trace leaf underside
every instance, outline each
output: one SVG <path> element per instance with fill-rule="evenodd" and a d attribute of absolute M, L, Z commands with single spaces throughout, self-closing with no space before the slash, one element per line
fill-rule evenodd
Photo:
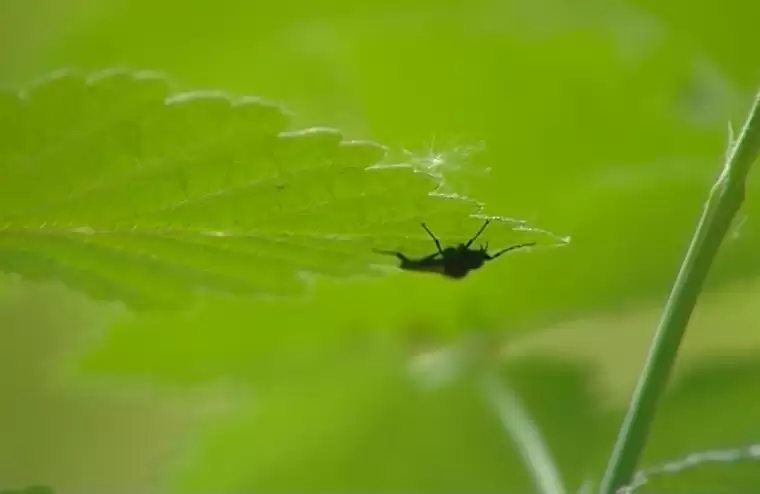
<path fill-rule="evenodd" d="M 479 211 L 480 205 L 465 198 L 434 193 L 439 182 L 431 175 L 411 166 L 385 163 L 386 148 L 373 142 L 345 140 L 337 130 L 322 128 L 291 131 L 287 113 L 276 105 L 251 97 L 234 98 L 219 92 L 189 92 L 172 95 L 165 79 L 152 72 L 109 71 L 89 77 L 63 71 L 18 93 L 0 95 L 0 270 L 33 279 L 58 280 L 95 298 L 122 301 L 133 308 L 183 305 L 196 293 L 291 295 L 303 289 L 305 274 L 344 276 L 370 273 L 372 247 L 396 248 L 412 237 L 427 243 L 418 221 L 461 221 Z"/>

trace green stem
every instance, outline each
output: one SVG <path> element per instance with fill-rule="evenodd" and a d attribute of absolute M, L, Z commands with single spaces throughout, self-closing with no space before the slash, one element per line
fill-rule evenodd
<path fill-rule="evenodd" d="M 665 388 L 682 338 L 713 260 L 723 239 L 730 228 L 731 222 L 743 202 L 746 177 L 760 150 L 760 92 L 758 92 L 753 103 L 750 113 L 735 143 L 731 144 L 723 171 L 711 191 L 662 315 L 644 368 L 640 376 L 599 490 L 600 494 L 613 494 L 617 489 L 630 483 L 647 438 L 649 428 L 655 413 L 660 396 Z"/>
<path fill-rule="evenodd" d="M 538 493 L 543 494 L 567 494 L 561 476 L 539 429 L 531 418 L 526 408 L 515 391 L 505 383 L 501 382 L 495 372 L 487 372 L 483 377 L 483 387 L 484 395 L 492 409 L 496 412 L 503 427 L 514 442 L 527 470 L 531 474 Z"/>

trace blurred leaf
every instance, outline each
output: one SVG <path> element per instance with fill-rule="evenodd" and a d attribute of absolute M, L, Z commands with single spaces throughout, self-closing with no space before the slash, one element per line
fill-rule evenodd
<path fill-rule="evenodd" d="M 712 359 L 696 366 L 676 384 L 665 398 L 653 424 L 643 464 L 653 466 L 690 454 L 698 455 L 707 451 L 732 447 L 739 448 L 760 442 L 760 425 L 756 419 L 760 414 L 760 403 L 757 399 L 758 382 L 760 382 L 760 366 L 757 362 L 757 357 L 741 358 L 727 356 L 721 359 Z M 717 494 L 754 491 L 760 489 L 760 464 L 757 459 L 736 457 L 733 461 L 709 463 L 655 476 L 641 491 L 665 490 L 700 490 Z"/>
<path fill-rule="evenodd" d="M 565 358 L 551 360 L 544 358 L 531 358 L 505 362 L 503 366 L 503 375 L 519 394 L 536 425 L 540 430 L 563 475 L 568 492 L 575 492 L 580 485 L 600 470 L 600 445 L 606 445 L 606 437 L 615 430 L 602 419 L 605 414 L 599 405 L 601 396 L 593 384 L 594 369 L 590 365 Z"/>
<path fill-rule="evenodd" d="M 21 489 L 11 490 L 0 490 L 0 494 L 55 494 L 55 491 L 51 487 L 43 485 L 37 485 L 31 486 Z"/>
<path fill-rule="evenodd" d="M 440 387 L 420 389 L 404 371 L 407 355 L 392 346 L 382 345 L 340 359 L 328 358 L 307 377 L 262 391 L 253 405 L 227 418 L 210 423 L 189 447 L 176 472 L 174 486 L 182 492 L 343 492 L 360 490 L 366 492 L 529 492 L 533 485 L 510 439 L 501 428 L 496 412 L 490 409 L 475 381 L 469 378 L 459 378 Z M 567 463 L 559 462 L 575 478 L 575 469 L 583 468 L 594 449 L 578 447 L 580 437 L 592 444 L 596 414 L 586 386 L 588 373 L 574 364 L 556 364 L 545 370 L 529 363 L 512 365 L 503 372 L 521 388 L 534 390 L 526 400 L 530 414 L 540 407 L 539 427 L 548 427 L 551 445 Z"/>
<path fill-rule="evenodd" d="M 183 439 L 200 421 L 236 398 L 223 390 L 206 388 L 183 394 L 159 393 L 155 388 L 114 386 L 113 381 L 103 384 L 71 378 L 72 358 L 87 345 L 113 311 L 113 307 L 93 303 L 84 296 L 73 294 L 58 284 L 36 284 L 0 276 L 0 281 L 6 281 L 12 290 L 0 296 L 0 425 L 0 489 L 47 483 L 60 493 L 96 493 L 113 491 L 116 486 L 126 492 L 154 492 L 157 474 L 165 470 Z"/>
<path fill-rule="evenodd" d="M 756 87 L 759 74 L 755 64 L 747 63 L 748 43 L 752 40 L 755 27 L 753 20 L 760 14 L 760 5 L 752 0 L 733 0 L 726 4 L 707 1 L 674 0 L 666 3 L 653 0 L 629 0 L 632 5 L 645 11 L 667 27 L 671 33 L 690 46 L 698 48 L 704 57 L 717 63 L 721 71 L 728 74 L 732 80 L 741 84 L 745 90 L 752 91 Z M 684 16 L 684 9 L 688 9 L 690 15 Z"/>

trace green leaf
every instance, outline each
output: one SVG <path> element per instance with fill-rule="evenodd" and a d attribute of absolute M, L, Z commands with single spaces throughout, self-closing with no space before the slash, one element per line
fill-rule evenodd
<path fill-rule="evenodd" d="M 343 277 L 369 272 L 371 262 L 388 262 L 372 255 L 372 248 L 406 248 L 408 236 L 416 236 L 421 253 L 433 247 L 418 222 L 431 222 L 439 235 L 466 238 L 476 227 L 475 221 L 461 223 L 482 208 L 477 202 L 459 196 L 434 192 L 440 181 L 432 174 L 409 165 L 388 163 L 385 146 L 370 142 L 346 140 L 337 130 L 322 128 L 288 131 L 288 117 L 281 108 L 253 97 L 233 98 L 219 92 L 188 92 L 171 95 L 166 81 L 155 73 L 112 70 L 86 78 L 66 71 L 58 73 L 18 95 L 4 95 L 0 101 L 1 141 L 0 152 L 0 269 L 38 279 L 58 279 L 95 297 L 121 300 L 134 307 L 174 306 L 184 303 L 196 292 L 281 295 L 299 293 L 306 273 Z"/>

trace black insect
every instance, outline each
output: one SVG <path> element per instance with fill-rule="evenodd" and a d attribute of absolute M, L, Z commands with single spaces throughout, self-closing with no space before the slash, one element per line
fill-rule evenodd
<path fill-rule="evenodd" d="M 470 240 L 459 245 L 442 248 L 439 241 L 423 222 L 421 226 L 434 241 L 437 248 L 437 252 L 418 259 L 412 259 L 400 252 L 374 249 L 377 253 L 396 256 L 400 261 L 400 268 L 408 271 L 434 272 L 450 278 L 459 279 L 463 278 L 471 271 L 482 267 L 485 262 L 493 260 L 510 251 L 535 245 L 535 242 L 518 244 L 507 247 L 493 254 L 487 252 L 488 242 L 476 249 L 469 248 L 489 224 L 491 220 L 486 220 L 484 224 Z"/>

